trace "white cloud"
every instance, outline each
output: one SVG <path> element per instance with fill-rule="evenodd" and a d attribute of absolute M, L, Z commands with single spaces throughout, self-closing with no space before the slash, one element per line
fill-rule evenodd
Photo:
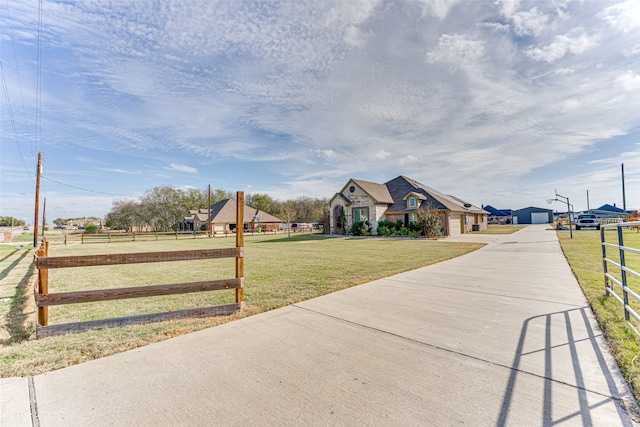
<path fill-rule="evenodd" d="M 427 62 L 431 63 L 440 62 L 458 62 L 467 63 L 475 61 L 483 56 L 484 44 L 482 41 L 474 39 L 466 35 L 456 34 L 442 34 L 439 39 L 437 47 L 427 53 Z"/>
<path fill-rule="evenodd" d="M 388 158 L 391 154 L 391 153 L 383 149 L 378 149 L 373 155 L 374 158 L 380 160 L 382 160 Z"/>
<path fill-rule="evenodd" d="M 532 47 L 525 50 L 525 54 L 535 61 L 544 61 L 550 63 L 554 62 L 564 57 L 569 54 L 577 55 L 595 47 L 599 44 L 599 36 L 590 36 L 581 28 L 577 28 L 566 34 L 556 36 L 553 42 L 543 47 Z"/>
<path fill-rule="evenodd" d="M 635 90 L 640 89 L 640 75 L 636 74 L 631 71 L 626 71 L 628 72 L 616 78 L 615 83 L 623 88 L 627 91 L 631 91 Z"/>
<path fill-rule="evenodd" d="M 520 2 L 519 0 L 496 0 L 495 4 L 498 5 L 503 16 L 509 18 L 518 10 Z"/>
<path fill-rule="evenodd" d="M 447 16 L 451 10 L 460 0 L 419 0 L 423 5 L 423 12 L 427 15 L 431 15 L 441 20 Z"/>
<path fill-rule="evenodd" d="M 411 163 L 415 163 L 419 161 L 419 159 L 415 156 L 410 154 L 405 156 L 404 156 L 399 160 L 399 164 L 403 166 L 407 165 Z"/>
<path fill-rule="evenodd" d="M 538 11 L 537 7 L 533 6 L 530 10 L 516 13 L 511 16 L 512 21 L 515 33 L 519 36 L 526 36 L 531 35 L 538 36 L 545 30 L 549 20 L 549 17 L 545 14 Z"/>
<path fill-rule="evenodd" d="M 312 151 L 319 157 L 324 158 L 328 160 L 336 157 L 336 154 L 334 150 L 330 149 L 317 149 Z"/>
<path fill-rule="evenodd" d="M 194 174 L 198 173 L 198 169 L 194 167 L 172 163 L 169 166 L 164 168 L 164 169 Z"/>
<path fill-rule="evenodd" d="M 624 32 L 629 32 L 639 27 L 640 27 L 640 3 L 636 0 L 628 0 L 623 2 L 616 4 L 606 8 L 599 13 L 598 17 L 608 22 L 611 26 Z"/>
<path fill-rule="evenodd" d="M 566 68 L 561 68 L 554 71 L 556 74 L 563 75 L 570 75 L 575 73 L 575 71 L 574 69 Z"/>

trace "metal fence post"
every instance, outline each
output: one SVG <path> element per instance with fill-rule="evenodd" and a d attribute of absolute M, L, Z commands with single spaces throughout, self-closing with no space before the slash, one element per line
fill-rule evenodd
<path fill-rule="evenodd" d="M 627 282 L 626 271 L 623 269 L 626 267 L 625 260 L 624 248 L 623 233 L 623 229 L 619 224 L 617 228 L 618 232 L 618 241 L 619 251 L 621 270 L 621 279 L 623 294 L 624 308 L 624 312 L 625 320 L 628 321 L 630 320 L 630 315 L 628 311 L 628 306 L 629 302 L 628 299 Z"/>
<path fill-rule="evenodd" d="M 601 238 L 602 258 L 605 286 L 605 288 L 610 288 L 609 280 L 608 279 L 607 275 L 608 271 L 608 267 L 606 259 L 607 258 L 605 240 L 605 227 L 601 227 L 600 232 Z M 608 293 L 604 294 L 608 296 Z"/>

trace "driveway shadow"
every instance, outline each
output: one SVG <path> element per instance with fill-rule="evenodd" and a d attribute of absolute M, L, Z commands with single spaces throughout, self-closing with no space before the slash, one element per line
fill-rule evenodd
<path fill-rule="evenodd" d="M 621 390 L 609 368 L 597 340 L 588 317 L 588 306 L 536 316 L 526 319 L 523 323 L 509 378 L 503 399 L 497 427 L 508 426 L 508 417 L 513 404 L 514 392 L 518 375 L 526 375 L 530 373 L 522 366 L 532 359 L 543 357 L 544 367 L 543 407 L 541 425 L 552 426 L 567 422 L 580 424 L 587 427 L 597 425 L 592 418 L 592 411 L 613 401 L 619 415 L 619 425 L 628 426 L 635 425 L 629 420 L 640 421 L 636 402 L 630 402 L 621 397 L 627 394 L 627 390 Z M 593 399 L 594 394 L 585 383 L 585 378 L 580 363 L 580 355 L 585 353 L 584 343 L 589 343 L 588 351 L 595 356 L 608 390 L 607 394 L 595 392 L 599 401 L 589 404 Z M 553 420 L 554 386 L 565 387 L 570 383 L 575 387 L 580 410 L 566 415 Z M 554 354 L 558 355 L 558 351 L 569 352 L 571 360 L 572 376 L 571 381 L 564 382 L 554 376 L 553 367 Z M 540 343 L 531 345 L 531 341 L 526 344 L 528 334 L 532 335 L 533 328 L 539 329 L 544 322 L 544 345 Z M 560 324 L 564 324 L 566 342 L 553 345 L 552 340 L 552 329 L 556 342 Z"/>

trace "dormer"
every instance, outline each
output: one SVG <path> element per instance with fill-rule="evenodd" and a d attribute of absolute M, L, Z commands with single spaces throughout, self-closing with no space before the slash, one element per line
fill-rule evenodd
<path fill-rule="evenodd" d="M 420 206 L 422 202 L 422 201 L 426 200 L 426 196 L 422 194 L 415 192 L 411 192 L 402 199 L 406 201 L 406 206 L 408 210 L 417 210 Z"/>

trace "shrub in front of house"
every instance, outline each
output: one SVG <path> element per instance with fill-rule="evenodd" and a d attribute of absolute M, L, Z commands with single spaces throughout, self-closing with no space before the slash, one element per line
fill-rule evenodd
<path fill-rule="evenodd" d="M 369 221 L 357 221 L 355 222 L 354 222 L 349 231 L 350 234 L 354 236 L 367 236 L 371 234 L 371 227 Z"/>
<path fill-rule="evenodd" d="M 430 238 L 442 236 L 444 235 L 444 228 L 442 224 L 441 219 L 439 212 L 432 210 L 424 210 L 420 209 L 417 214 L 418 218 L 415 224 L 417 229 L 421 236 L 424 236 Z"/>
<path fill-rule="evenodd" d="M 443 236 L 444 234 L 444 228 L 441 221 L 439 212 L 437 211 L 420 209 L 417 213 L 418 218 L 417 221 L 411 223 L 406 226 L 400 221 L 393 222 L 385 220 L 379 222 L 377 231 L 379 236 L 384 236 L 421 237 L 425 237 L 429 238 Z"/>

